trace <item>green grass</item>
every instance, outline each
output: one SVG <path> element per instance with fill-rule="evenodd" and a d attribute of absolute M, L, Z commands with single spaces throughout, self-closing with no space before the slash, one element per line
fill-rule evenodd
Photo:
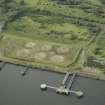
<path fill-rule="evenodd" d="M 72 38 L 74 37 L 76 39 L 81 40 L 85 40 L 83 41 L 89 40 L 89 39 L 91 32 L 87 29 L 84 27 L 83 27 L 69 23 L 65 22 L 67 21 L 61 23 L 48 23 L 50 22 L 54 20 L 50 20 L 53 18 L 51 17 L 49 17 L 49 21 L 48 21 L 48 17 L 38 17 L 38 22 L 36 17 L 35 20 L 32 20 L 32 18 L 26 16 L 21 18 L 16 21 L 12 22 L 9 24 L 8 25 L 7 32 L 12 35 L 16 35 L 15 33 L 19 33 L 17 35 L 22 35 L 32 38 L 39 38 L 43 39 L 44 35 L 46 40 L 48 39 L 49 41 L 49 39 L 54 41 L 54 39 L 57 38 L 55 41 L 61 42 L 61 41 L 69 43 L 72 42 Z M 45 23 L 47 21 L 49 22 L 47 23 Z M 39 21 L 40 19 L 40 23 Z"/>
<path fill-rule="evenodd" d="M 0 54 L 1 55 L 8 58 L 14 59 L 18 59 L 29 62 L 29 63 L 33 62 L 33 64 L 36 63 L 40 63 L 46 65 L 51 65 L 59 67 L 63 67 L 64 68 L 68 65 L 72 63 L 74 59 L 74 56 L 76 56 L 76 54 L 80 48 L 80 46 L 63 44 L 57 43 L 47 42 L 49 41 L 35 40 L 29 39 L 22 37 L 21 38 L 16 36 L 12 36 L 5 33 L 4 32 L 5 38 L 4 36 L 0 45 L 1 50 L 2 50 Z M 33 43 L 37 44 L 35 46 L 31 48 L 27 48 L 26 45 L 28 43 Z M 48 47 L 46 51 L 46 46 L 51 46 L 51 50 L 50 48 L 49 50 Z M 40 58 L 39 54 L 42 54 L 42 58 Z M 43 54 L 47 55 L 43 58 Z M 6 50 L 7 48 L 8 50 L 8 51 Z M 67 50 L 66 52 L 64 51 Z M 52 58 L 55 57 L 54 59 Z M 27 52 L 28 50 L 28 54 Z M 38 59 L 37 57 L 38 55 Z M 57 58 L 58 56 L 58 60 Z M 34 58 L 35 57 L 37 58 Z"/>
<path fill-rule="evenodd" d="M 98 52 L 99 53 L 94 55 L 96 56 L 98 56 L 96 57 L 101 58 L 105 60 L 105 33 L 104 33 L 101 35 L 100 36 L 96 42 L 95 51 L 98 47 L 99 48 Z"/>
<path fill-rule="evenodd" d="M 13 19 L 11 21 L 7 19 L 9 21 L 1 34 L 5 36 L 1 42 L 0 47 L 1 51 L 0 52 L 0 56 L 5 59 L 10 60 L 11 62 L 15 61 L 19 63 L 25 62 L 28 63 L 35 65 L 33 66 L 38 66 L 52 68 L 67 68 L 68 65 L 72 64 L 76 57 L 77 59 L 75 63 L 72 67 L 74 66 L 78 68 L 84 66 L 84 59 L 87 57 L 82 56 L 82 55 L 81 51 L 78 56 L 78 53 L 82 47 L 88 50 L 87 52 L 90 52 L 85 56 L 89 56 L 93 55 L 98 58 L 102 58 L 105 59 L 105 33 L 101 34 L 105 28 L 105 8 L 101 1 L 99 0 L 78 0 L 80 1 L 78 5 L 69 4 L 65 3 L 68 1 L 62 2 L 58 2 L 60 3 L 56 2 L 61 0 L 25 0 L 25 6 L 21 5 L 18 9 L 14 11 L 17 11 L 23 8 L 25 9 Z M 36 43 L 37 46 L 34 48 L 27 48 L 26 49 L 25 44 L 31 42 Z M 97 55 L 94 52 L 96 48 L 101 48 L 101 53 Z M 45 51 L 42 51 L 41 47 L 42 48 L 46 47 L 53 47 L 49 50 Z M 59 50 L 62 52 L 62 50 L 65 51 L 68 49 L 70 50 L 66 53 L 60 53 Z M 20 0 L 15 0 L 18 5 L 16 6 L 20 5 Z M 89 46 L 88 43 L 93 39 L 95 39 Z M 8 54 L 5 55 L 5 48 L 9 49 L 7 50 Z M 3 16 L 0 16 L 0 20 L 5 19 Z M 20 55 L 17 54 L 19 53 Z"/>

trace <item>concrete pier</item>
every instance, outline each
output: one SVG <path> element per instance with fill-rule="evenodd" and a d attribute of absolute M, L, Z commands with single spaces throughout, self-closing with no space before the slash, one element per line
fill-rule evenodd
<path fill-rule="evenodd" d="M 52 89 L 56 91 L 57 89 L 57 87 L 47 85 L 47 89 L 48 88 Z"/>
<path fill-rule="evenodd" d="M 20 73 L 22 74 L 20 75 L 25 76 L 28 71 L 30 67 L 31 66 L 26 66 L 25 70 Z"/>
<path fill-rule="evenodd" d="M 1 70 L 5 67 L 6 63 L 7 62 L 2 62 L 2 63 L 0 67 L 0 71 Z"/>
<path fill-rule="evenodd" d="M 76 73 L 74 73 L 69 82 L 67 86 L 67 88 L 69 91 L 73 83 L 75 76 L 76 78 Z"/>
<path fill-rule="evenodd" d="M 67 72 L 62 82 L 62 85 L 65 85 L 69 77 L 70 73 Z"/>
<path fill-rule="evenodd" d="M 79 91 L 71 90 L 72 85 L 77 74 L 78 73 L 73 73 L 71 78 L 69 77 L 70 75 L 70 73 L 66 73 L 66 74 L 62 82 L 62 85 L 58 87 L 55 87 L 44 84 L 41 84 L 40 87 L 42 90 L 46 90 L 48 88 L 53 90 L 57 92 L 56 93 L 64 95 L 68 95 L 72 93 L 73 94 L 74 94 L 78 97 L 82 97 L 84 93 L 81 91 Z M 69 78 L 70 78 L 70 79 L 69 80 Z"/>

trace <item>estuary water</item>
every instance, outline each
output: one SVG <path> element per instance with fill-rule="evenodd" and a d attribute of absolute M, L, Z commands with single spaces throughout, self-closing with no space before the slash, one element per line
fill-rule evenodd
<path fill-rule="evenodd" d="M 80 98 L 78 98 L 74 95 L 66 96 L 57 94 L 53 91 L 41 91 L 40 88 L 40 84 L 45 83 L 54 86 L 58 86 L 60 85 L 62 80 L 65 77 L 63 76 L 65 75 L 56 73 L 44 71 L 32 69 L 31 68 L 23 78 L 20 73 L 23 69 L 24 71 L 24 67 L 14 65 L 10 64 L 6 64 L 6 66 L 0 72 L 0 105 L 105 105 L 105 81 L 101 81 L 88 78 L 80 77 L 76 77 L 75 81 L 72 87 L 73 90 L 82 90 L 84 93 L 84 97 Z"/>

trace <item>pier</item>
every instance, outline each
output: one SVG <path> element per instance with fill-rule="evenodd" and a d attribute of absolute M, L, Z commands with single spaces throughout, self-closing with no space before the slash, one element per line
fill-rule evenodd
<path fill-rule="evenodd" d="M 63 80 L 62 81 L 62 85 L 65 85 L 66 84 L 70 74 L 69 72 L 67 73 L 66 74 Z"/>
<path fill-rule="evenodd" d="M 79 91 L 71 90 L 71 88 L 73 84 L 75 78 L 77 74 L 78 73 L 73 73 L 71 79 L 70 77 L 70 73 L 67 72 L 63 80 L 62 81 L 61 85 L 59 87 L 55 87 L 45 84 L 41 84 L 40 88 L 43 90 L 47 90 L 47 88 L 49 88 L 55 91 L 57 92 L 55 93 L 67 95 L 71 94 L 71 93 L 76 95 L 78 97 L 82 97 L 83 96 L 83 92 L 81 91 Z M 70 78 L 70 79 L 69 80 L 69 78 Z"/>
<path fill-rule="evenodd" d="M 73 83 L 76 76 L 76 73 L 74 73 L 69 82 L 67 88 L 68 90 L 71 89 Z"/>
<path fill-rule="evenodd" d="M 26 69 L 22 71 L 21 74 L 23 76 L 25 76 L 30 68 L 30 66 L 26 66 L 25 68 Z"/>
<path fill-rule="evenodd" d="M 73 73 L 71 78 L 70 78 L 70 73 L 68 72 L 66 74 L 63 80 L 62 80 L 62 84 L 65 88 L 70 89 L 71 88 L 74 81 L 74 79 L 76 77 L 76 73 Z M 69 78 L 70 78 L 70 79 Z"/>
<path fill-rule="evenodd" d="M 5 67 L 6 63 L 7 62 L 1 62 L 2 64 L 0 66 L 0 70 L 1 70 Z"/>
<path fill-rule="evenodd" d="M 47 90 L 48 88 L 53 90 L 57 93 L 63 95 L 67 95 L 72 94 L 70 93 L 77 95 L 75 96 L 79 97 L 83 96 L 83 92 L 81 91 L 79 91 L 71 90 L 71 88 L 74 82 L 74 80 L 77 74 L 78 75 L 77 73 L 71 73 L 67 72 L 64 77 L 62 81 L 60 86 L 59 87 L 55 87 L 50 85 L 45 84 L 45 83 L 40 85 L 40 88 L 43 90 Z M 26 75 L 30 68 L 32 68 L 32 66 L 30 65 L 25 66 L 23 65 L 25 68 L 22 72 L 21 70 L 21 75 L 24 76 Z M 5 62 L 0 60 L 1 64 L 0 66 L 0 70 L 2 70 L 8 62 Z"/>

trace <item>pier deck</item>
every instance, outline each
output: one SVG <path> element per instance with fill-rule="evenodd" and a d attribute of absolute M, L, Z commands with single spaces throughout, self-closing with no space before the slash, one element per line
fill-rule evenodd
<path fill-rule="evenodd" d="M 67 72 L 63 80 L 62 81 L 62 85 L 65 85 L 69 77 L 70 73 L 68 72 Z"/>
<path fill-rule="evenodd" d="M 74 73 L 69 82 L 67 86 L 68 91 L 70 89 L 71 89 L 75 76 L 76 78 L 76 73 Z"/>
<path fill-rule="evenodd" d="M 1 70 L 5 67 L 6 63 L 7 62 L 2 62 L 2 64 L 0 66 L 0 70 Z"/>

